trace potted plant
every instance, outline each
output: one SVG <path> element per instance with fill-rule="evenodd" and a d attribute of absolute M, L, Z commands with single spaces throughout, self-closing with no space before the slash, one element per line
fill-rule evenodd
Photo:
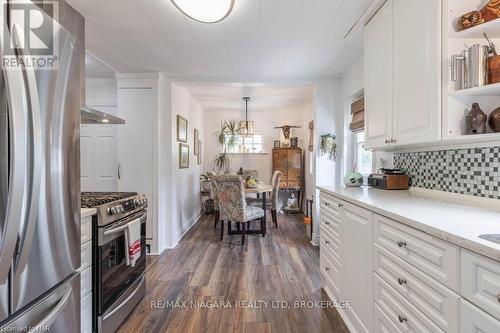
<path fill-rule="evenodd" d="M 332 161 L 336 161 L 337 145 L 335 141 L 336 137 L 336 136 L 332 134 L 324 134 L 326 135 L 321 135 L 320 150 L 321 155 L 327 155 L 328 159 Z"/>
<path fill-rule="evenodd" d="M 200 177 L 201 188 L 202 192 L 210 192 L 211 190 L 211 182 L 207 174 L 201 174 Z"/>
<path fill-rule="evenodd" d="M 239 132 L 239 126 L 237 121 L 232 120 L 226 121 L 221 122 L 220 127 L 214 134 L 217 138 L 217 142 L 222 146 L 226 146 L 228 148 L 233 148 L 237 143 L 237 136 Z"/>
<path fill-rule="evenodd" d="M 223 152 L 218 153 L 212 163 L 212 168 L 216 174 L 220 175 L 221 174 L 228 174 L 231 172 L 230 167 L 230 156 L 225 149 Z"/>

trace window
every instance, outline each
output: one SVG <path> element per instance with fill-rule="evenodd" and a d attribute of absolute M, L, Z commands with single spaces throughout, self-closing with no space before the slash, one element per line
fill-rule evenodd
<path fill-rule="evenodd" d="M 264 153 L 264 148 L 263 139 L 262 135 L 255 134 L 253 135 L 236 135 L 236 143 L 233 147 L 228 147 L 226 142 L 225 147 L 229 153 L 245 153 L 249 154 L 256 153 Z"/>
<path fill-rule="evenodd" d="M 358 172 L 362 174 L 363 176 L 367 176 L 373 172 L 373 153 L 365 149 L 365 136 L 363 132 L 356 134 L 357 138 L 357 168 Z"/>

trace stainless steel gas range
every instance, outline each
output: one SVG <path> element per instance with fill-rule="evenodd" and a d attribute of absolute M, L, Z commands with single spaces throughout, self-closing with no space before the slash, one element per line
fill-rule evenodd
<path fill-rule="evenodd" d="M 82 208 L 97 208 L 97 215 L 93 222 L 93 237 L 95 241 L 93 247 L 93 271 L 94 301 L 94 329 L 98 332 L 115 332 L 121 324 L 145 294 L 146 242 L 147 200 L 145 196 L 134 193 L 85 192 L 81 194 Z M 140 231 L 141 254 L 134 267 L 127 265 L 126 260 L 127 255 L 125 234 L 127 224 L 138 219 L 140 220 Z"/>

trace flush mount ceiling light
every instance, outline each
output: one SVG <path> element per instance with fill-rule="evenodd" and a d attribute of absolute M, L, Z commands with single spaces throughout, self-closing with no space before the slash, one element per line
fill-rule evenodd
<path fill-rule="evenodd" d="M 215 23 L 223 20 L 230 14 L 234 6 L 235 0 L 170 0 L 179 10 L 192 19 L 204 23 Z"/>

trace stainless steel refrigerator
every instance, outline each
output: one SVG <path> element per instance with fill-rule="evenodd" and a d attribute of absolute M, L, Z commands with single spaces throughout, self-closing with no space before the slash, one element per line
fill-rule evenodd
<path fill-rule="evenodd" d="M 80 332 L 80 278 L 77 270 L 80 265 L 80 169 L 79 155 L 80 97 L 79 51 L 75 43 L 75 38 L 48 15 L 38 10 L 43 16 L 43 20 L 52 20 L 54 38 L 48 42 L 57 54 L 57 69 L 35 69 L 29 66 L 2 68 L 0 72 L 0 329 L 8 329 L 59 332 Z M 10 23 L 10 15 L 0 17 L 4 31 L 0 37 L 0 61 L 6 59 L 9 42 L 16 44 L 26 31 Z M 30 56 L 28 49 L 18 49 L 16 57 Z M 0 1 L 3 10 L 9 10 L 5 1 Z M 33 10 L 39 9 L 34 5 Z"/>

